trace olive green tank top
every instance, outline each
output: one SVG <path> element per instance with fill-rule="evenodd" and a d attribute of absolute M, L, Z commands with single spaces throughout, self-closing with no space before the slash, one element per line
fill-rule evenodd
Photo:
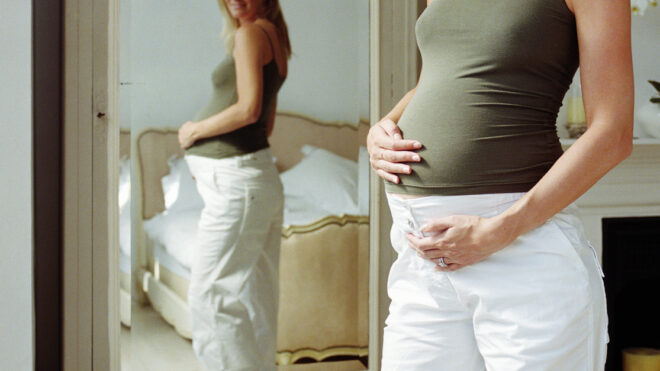
<path fill-rule="evenodd" d="M 254 152 L 268 147 L 267 132 L 268 121 L 275 107 L 277 94 L 286 77 L 280 75 L 274 56 L 271 61 L 262 67 L 263 77 L 262 110 L 257 121 L 231 132 L 199 140 L 186 150 L 186 154 L 201 156 L 219 159 Z M 235 63 L 232 55 L 228 55 L 216 68 L 212 73 L 213 93 L 211 100 L 195 117 L 194 121 L 203 120 L 218 113 L 237 102 L 238 98 Z M 271 43 L 271 49 L 275 52 L 268 33 L 264 30 Z"/>
<path fill-rule="evenodd" d="M 453 195 L 528 191 L 549 169 L 562 153 L 555 126 L 558 111 L 578 65 L 578 51 L 575 18 L 563 0 L 434 0 L 419 17 L 415 29 L 424 67 L 417 90 L 397 123 L 405 139 L 418 139 L 424 147 L 419 152 L 423 162 L 411 164 L 413 174 L 400 176 L 400 184 L 386 183 L 386 192 L 425 195 Z"/>

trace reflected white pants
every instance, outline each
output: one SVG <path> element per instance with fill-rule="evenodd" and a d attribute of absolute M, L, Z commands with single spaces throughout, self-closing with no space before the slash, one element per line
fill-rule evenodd
<path fill-rule="evenodd" d="M 384 332 L 382 370 L 509 371 L 523 370 L 536 371 L 602 371 L 605 363 L 607 336 L 607 317 L 602 274 L 597 258 L 585 236 L 575 206 L 571 205 L 541 226 L 521 236 L 510 245 L 482 261 L 453 272 L 434 271 L 435 264 L 422 258 L 409 246 L 405 237 L 407 233 L 419 234 L 419 228 L 431 219 L 458 214 L 477 215 L 487 217 L 499 214 L 521 197 L 521 193 L 457 196 L 433 196 L 411 199 L 388 195 L 393 221 L 391 241 L 399 256 L 391 268 L 388 283 L 388 292 L 392 301 Z"/>
<path fill-rule="evenodd" d="M 198 244 L 193 255 L 188 300 L 191 314 L 193 346 L 195 354 L 208 370 L 275 370 L 276 330 L 278 299 L 278 264 L 282 222 L 283 204 L 282 187 L 278 173 L 268 149 L 249 154 L 220 159 L 214 159 L 196 156 L 185 156 L 190 169 L 196 180 L 197 188 L 205 204 L 198 226 Z"/>

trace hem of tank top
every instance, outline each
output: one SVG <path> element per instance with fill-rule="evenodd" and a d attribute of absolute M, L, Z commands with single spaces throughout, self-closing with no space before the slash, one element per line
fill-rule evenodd
<path fill-rule="evenodd" d="M 270 148 L 270 143 L 265 146 L 261 147 L 247 151 L 243 152 L 232 152 L 228 154 L 221 154 L 220 156 L 208 155 L 208 153 L 195 153 L 195 151 L 191 151 L 187 149 L 184 151 L 184 155 L 189 155 L 209 158 L 216 159 L 220 159 L 243 155 L 254 153 L 263 149 Z M 192 148 L 194 147 L 189 147 Z"/>
<path fill-rule="evenodd" d="M 411 185 L 397 184 L 385 182 L 385 189 L 386 193 L 416 195 L 465 195 L 474 194 L 497 193 L 503 193 L 526 192 L 530 190 L 537 182 L 532 182 L 499 184 L 481 185 L 467 185 L 445 186 L 425 186 L 423 187 Z"/>

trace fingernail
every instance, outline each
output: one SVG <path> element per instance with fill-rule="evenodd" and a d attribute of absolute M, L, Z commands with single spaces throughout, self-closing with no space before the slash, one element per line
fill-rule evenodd
<path fill-rule="evenodd" d="M 421 146 L 422 146 L 420 142 L 414 142 L 413 146 L 416 148 L 421 148 Z"/>
<path fill-rule="evenodd" d="M 409 174 L 413 171 L 412 170 L 410 166 L 407 166 L 406 169 L 406 173 Z"/>
<path fill-rule="evenodd" d="M 418 155 L 413 155 L 413 160 L 416 161 L 420 161 L 420 156 Z"/>

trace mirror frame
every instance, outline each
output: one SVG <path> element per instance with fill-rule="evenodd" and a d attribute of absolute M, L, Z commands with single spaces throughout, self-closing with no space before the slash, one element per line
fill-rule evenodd
<path fill-rule="evenodd" d="M 375 124 L 411 89 L 416 86 L 419 62 L 414 28 L 419 8 L 426 5 L 426 0 L 370 0 L 370 115 L 371 125 Z M 389 309 L 390 300 L 387 294 L 387 280 L 390 267 L 396 257 L 390 243 L 389 234 L 392 221 L 381 179 L 372 171 L 370 175 L 370 264 L 369 285 L 370 289 L 369 308 L 369 371 L 375 371 L 380 369 L 383 329 Z"/>
<path fill-rule="evenodd" d="M 119 345 L 120 324 L 118 306 L 119 283 L 118 278 L 118 251 L 108 246 L 116 246 L 118 237 L 118 167 L 119 133 L 117 104 L 118 92 L 118 0 L 64 0 L 63 29 L 64 38 L 63 61 L 63 202 L 63 301 L 62 331 L 63 335 L 63 370 L 120 370 Z"/>
<path fill-rule="evenodd" d="M 64 173 L 63 310 L 63 370 L 120 370 L 119 341 L 120 325 L 119 310 L 118 250 L 108 246 L 115 246 L 118 235 L 118 214 L 117 199 L 119 131 L 118 114 L 118 76 L 119 0 L 64 0 Z M 416 82 L 418 60 L 413 27 L 417 17 L 418 4 L 424 4 L 423 0 L 370 0 L 370 119 L 373 126 Z M 389 243 L 390 217 L 381 180 L 372 171 L 370 181 L 369 370 L 379 370 L 383 327 L 389 304 L 386 289 L 387 274 L 395 255 Z"/>

